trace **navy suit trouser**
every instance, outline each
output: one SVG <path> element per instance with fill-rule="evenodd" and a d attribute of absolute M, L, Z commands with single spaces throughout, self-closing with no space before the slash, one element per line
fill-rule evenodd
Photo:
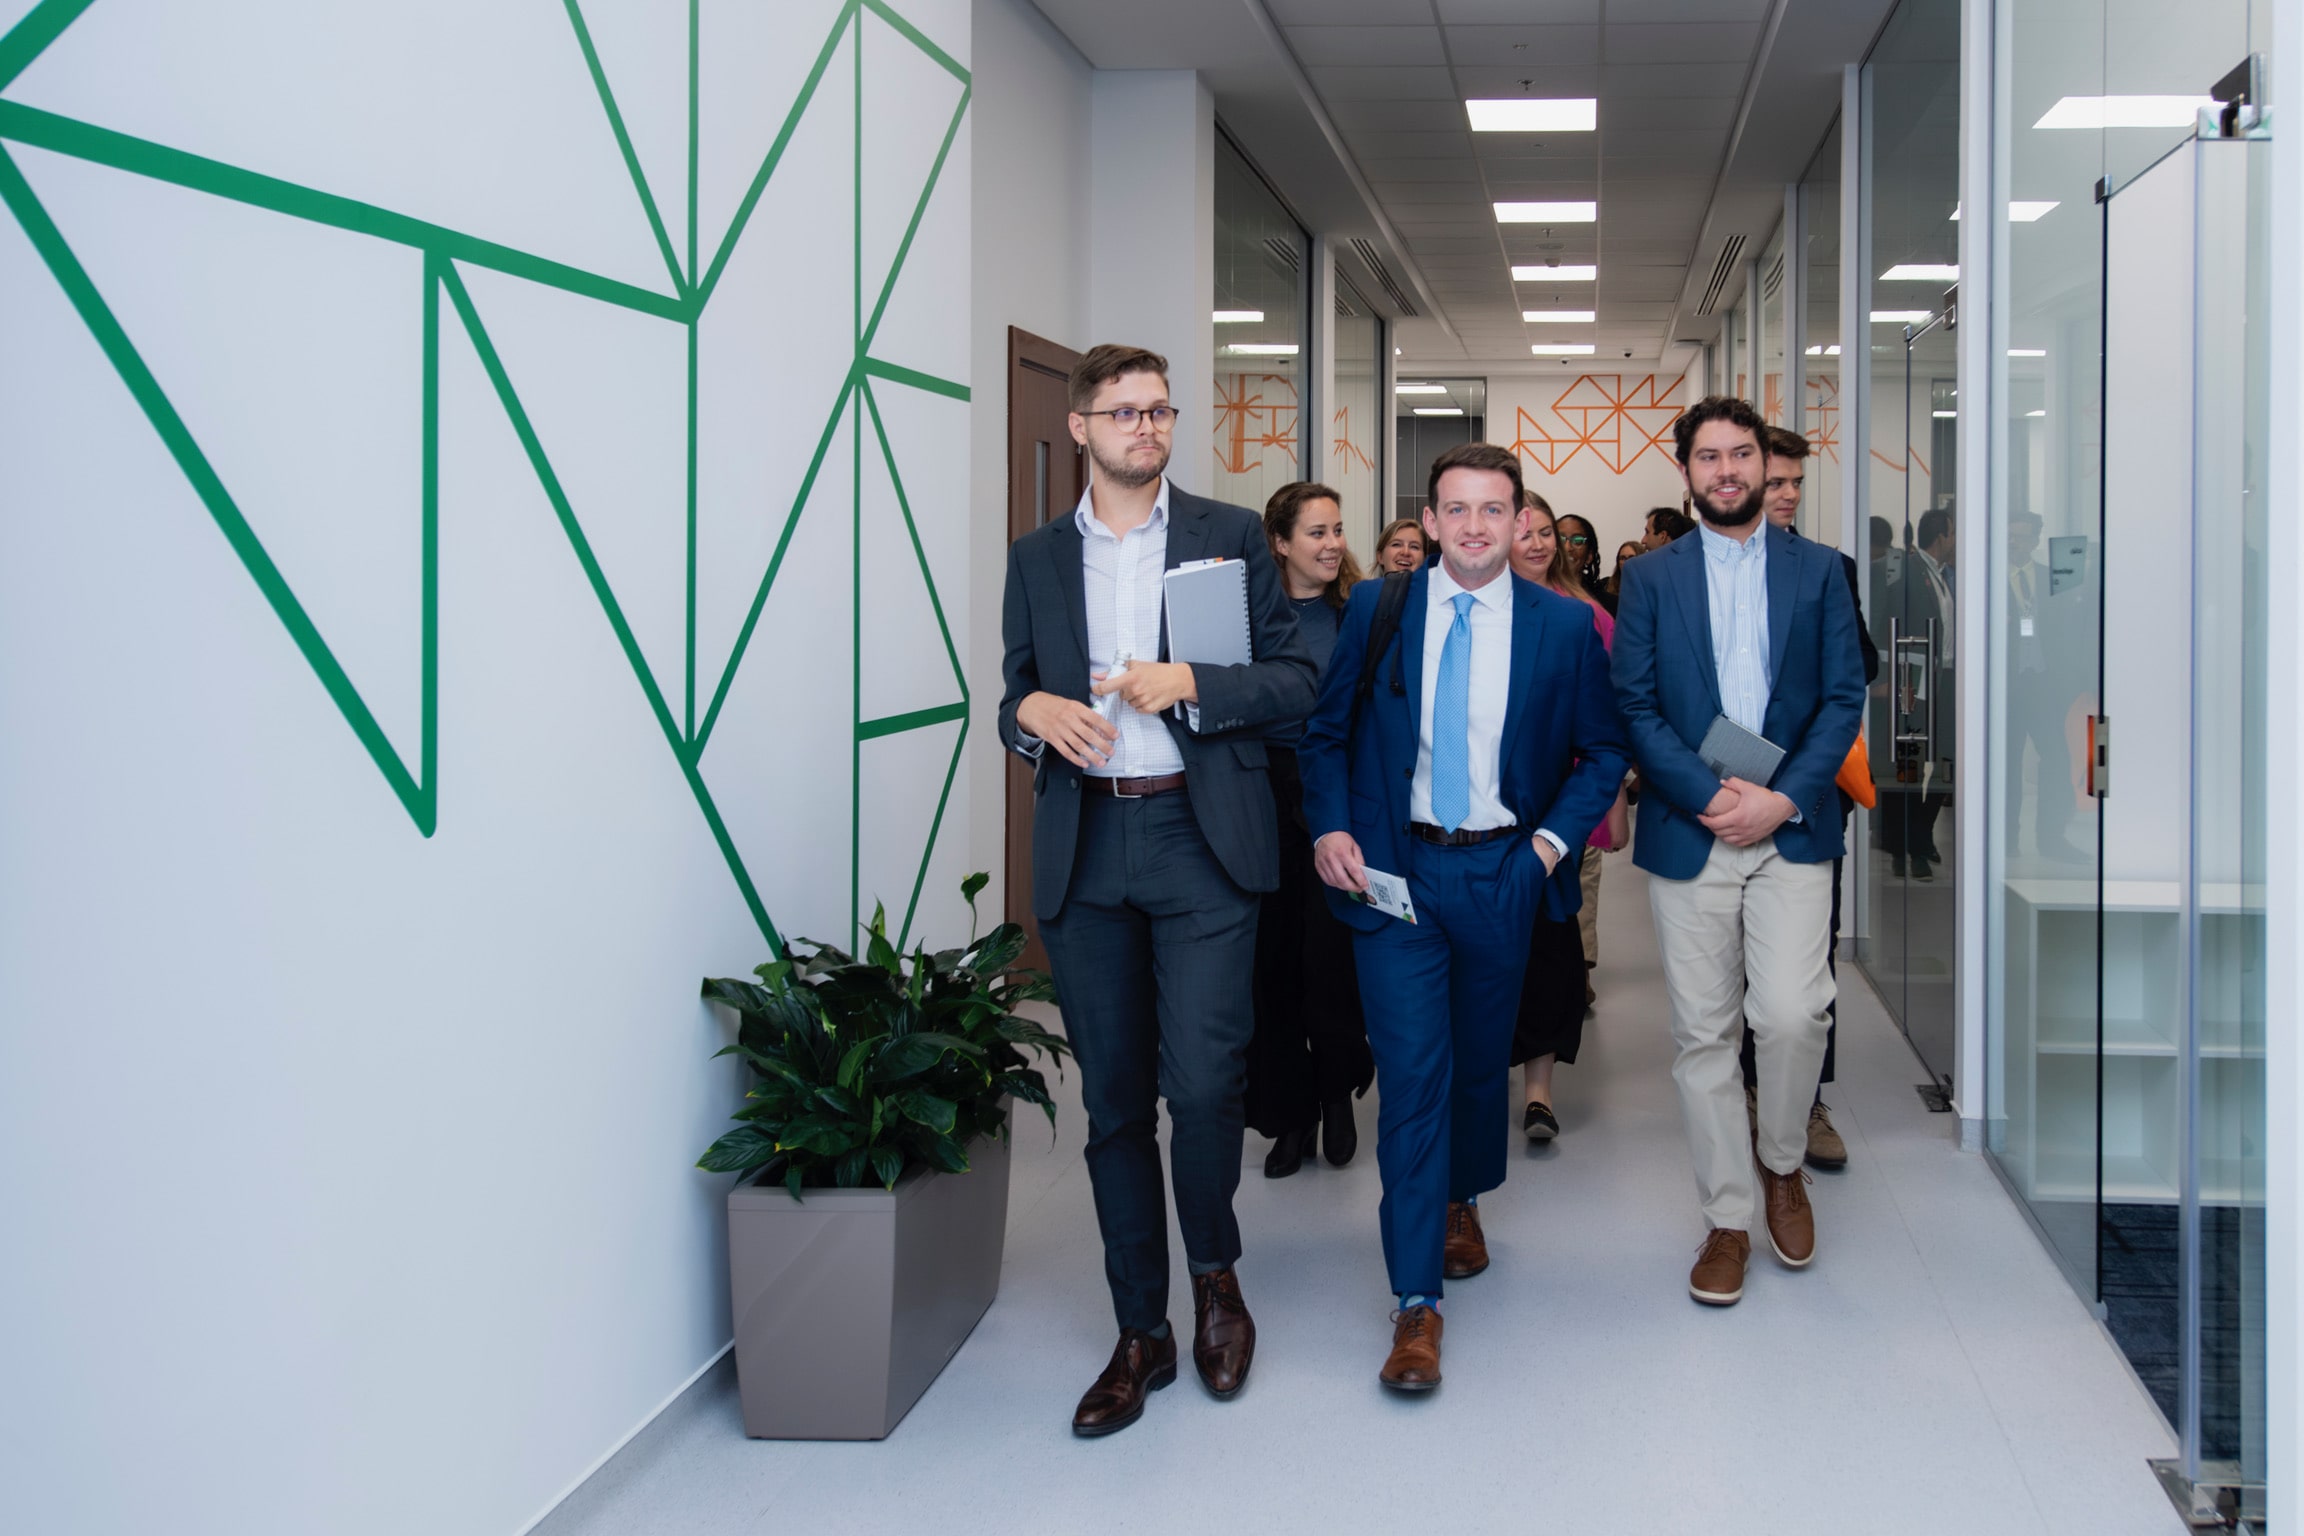
<path fill-rule="evenodd" d="M 1040 923 L 1068 1038 L 1076 1056 L 1090 1129 L 1085 1151 L 1118 1324 L 1148 1330 L 1166 1321 L 1170 1274 L 1167 1214 L 1156 1134 L 1160 1099 L 1166 1099 L 1170 1118 L 1170 1174 L 1186 1257 L 1196 1271 L 1233 1265 L 1242 1251 L 1232 1201 L 1241 1175 L 1245 1055 L 1254 1028 L 1253 986 L 1258 897 L 1232 882 L 1206 842 L 1185 791 L 1126 800 L 1084 790 L 1074 867 L 1060 913 Z"/>
<path fill-rule="evenodd" d="M 1525 831 L 1489 842 L 1453 848 L 1408 841 L 1406 875 L 1418 922 L 1388 921 L 1380 929 L 1355 933 L 1355 957 L 1380 1094 L 1377 1151 L 1383 1191 L 1378 1220 L 1392 1291 L 1441 1296 L 1446 1208 L 1503 1184 L 1510 1127 L 1507 1085 L 1511 1041 L 1544 868 Z"/>

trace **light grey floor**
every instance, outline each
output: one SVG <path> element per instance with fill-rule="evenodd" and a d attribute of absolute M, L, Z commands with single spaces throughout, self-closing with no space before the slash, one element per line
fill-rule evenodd
<path fill-rule="evenodd" d="M 1958 1152 L 1953 1118 L 1925 1113 L 1911 1086 L 1924 1075 L 1861 978 L 1846 980 L 1838 1085 L 1826 1093 L 1853 1153 L 1845 1174 L 1817 1177 L 1818 1262 L 1796 1274 L 1757 1257 L 1742 1304 L 1721 1312 L 1692 1305 L 1684 1280 L 1701 1234 L 1669 1068 L 1671 1052 L 1642 876 L 1612 857 L 1602 899 L 1601 1001 L 1579 1064 L 1560 1073 L 1563 1137 L 1549 1153 L 1516 1153 L 1509 1183 L 1482 1203 L 1494 1267 L 1448 1295 L 1444 1388 L 1418 1400 L 1387 1397 L 1375 1381 L 1390 1336 L 1377 1237 L 1372 1101 L 1360 1107 L 1364 1150 L 1354 1164 L 1267 1182 L 1253 1135 L 1237 1207 L 1249 1247 L 1240 1269 L 1261 1337 L 1252 1384 L 1230 1404 L 1207 1398 L 1189 1369 L 1127 1432 L 1085 1443 L 1067 1432 L 1073 1402 L 1104 1362 L 1114 1336 L 1074 1109 L 1055 1138 L 1025 1126 L 1018 1139 L 1003 1291 L 969 1343 L 886 1443 L 763 1443 L 744 1439 L 725 1362 L 537 1528 L 541 1536 L 928 1529 L 951 1533 L 1384 1530 L 2173 1535 L 2181 1529 L 2144 1463 L 2173 1449 L 2158 1416 L 1979 1156 Z M 1189 1300 L 1178 1254 L 1176 1323 L 1189 1336 Z"/>

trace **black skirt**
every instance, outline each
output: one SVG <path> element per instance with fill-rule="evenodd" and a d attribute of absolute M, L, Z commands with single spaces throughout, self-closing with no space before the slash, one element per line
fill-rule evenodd
<path fill-rule="evenodd" d="M 1517 1014 L 1510 1065 L 1518 1065 L 1550 1053 L 1564 1064 L 1574 1063 L 1580 1045 L 1585 1011 L 1586 970 L 1579 927 L 1575 918 L 1555 922 L 1540 916 L 1535 921 Z"/>

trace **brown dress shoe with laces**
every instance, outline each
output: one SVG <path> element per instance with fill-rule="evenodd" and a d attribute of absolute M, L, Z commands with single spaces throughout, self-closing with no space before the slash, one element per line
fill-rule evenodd
<path fill-rule="evenodd" d="M 1796 1167 L 1790 1174 L 1777 1174 L 1756 1160 L 1764 1206 L 1766 1229 L 1779 1260 L 1790 1268 L 1806 1267 L 1815 1257 L 1815 1238 L 1813 1213 L 1803 1189 L 1810 1179 L 1804 1169 Z"/>
<path fill-rule="evenodd" d="M 1073 1418 L 1073 1432 L 1082 1438 L 1111 1434 L 1135 1422 L 1141 1416 L 1149 1393 L 1171 1384 L 1177 1377 L 1176 1347 L 1173 1334 L 1163 1340 L 1139 1329 L 1123 1329 L 1110 1362 L 1081 1400 Z"/>
<path fill-rule="evenodd" d="M 1192 1358 L 1207 1390 L 1220 1399 L 1229 1399 L 1243 1387 L 1252 1362 L 1255 1343 L 1255 1326 L 1242 1297 L 1236 1272 L 1229 1269 L 1193 1276 L 1196 1329 Z"/>
<path fill-rule="evenodd" d="M 1448 1206 L 1443 1255 L 1443 1276 L 1447 1279 L 1462 1279 L 1477 1275 L 1489 1267 L 1490 1261 L 1476 1205 L 1451 1201 Z"/>
<path fill-rule="evenodd" d="M 1427 1305 L 1418 1305 L 1394 1313 L 1395 1333 L 1392 1349 L 1380 1373 L 1381 1384 L 1396 1391 L 1417 1392 L 1433 1390 L 1442 1382 L 1439 1362 L 1443 1320 L 1436 1310 Z"/>
<path fill-rule="evenodd" d="M 1714 1306 L 1731 1306 L 1741 1298 L 1750 1245 L 1747 1233 L 1742 1230 L 1715 1228 L 1708 1233 L 1689 1278 L 1690 1295 L 1698 1302 Z"/>
<path fill-rule="evenodd" d="M 1806 1136 L 1806 1161 L 1811 1166 L 1828 1170 L 1844 1169 L 1849 1159 L 1844 1139 L 1832 1124 L 1829 1107 L 1819 1099 L 1811 1107 Z"/>

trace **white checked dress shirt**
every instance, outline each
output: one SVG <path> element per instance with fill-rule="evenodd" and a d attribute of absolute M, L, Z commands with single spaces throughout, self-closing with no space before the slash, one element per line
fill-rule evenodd
<path fill-rule="evenodd" d="M 1107 672 L 1121 653 L 1136 661 L 1158 661 L 1159 653 L 1169 519 L 1170 484 L 1163 475 L 1150 519 L 1119 537 L 1095 516 L 1091 490 L 1084 491 L 1074 515 L 1082 539 L 1090 676 Z M 1118 701 L 1115 722 L 1119 733 L 1107 764 L 1082 770 L 1087 776 L 1138 778 L 1185 772 L 1185 764 L 1165 722 Z"/>
<path fill-rule="evenodd" d="M 1760 735 L 1772 687 L 1768 639 L 1765 526 L 1741 542 L 1700 523 L 1701 548 L 1705 557 L 1710 626 L 1717 681 L 1724 714 L 1744 729 Z"/>

